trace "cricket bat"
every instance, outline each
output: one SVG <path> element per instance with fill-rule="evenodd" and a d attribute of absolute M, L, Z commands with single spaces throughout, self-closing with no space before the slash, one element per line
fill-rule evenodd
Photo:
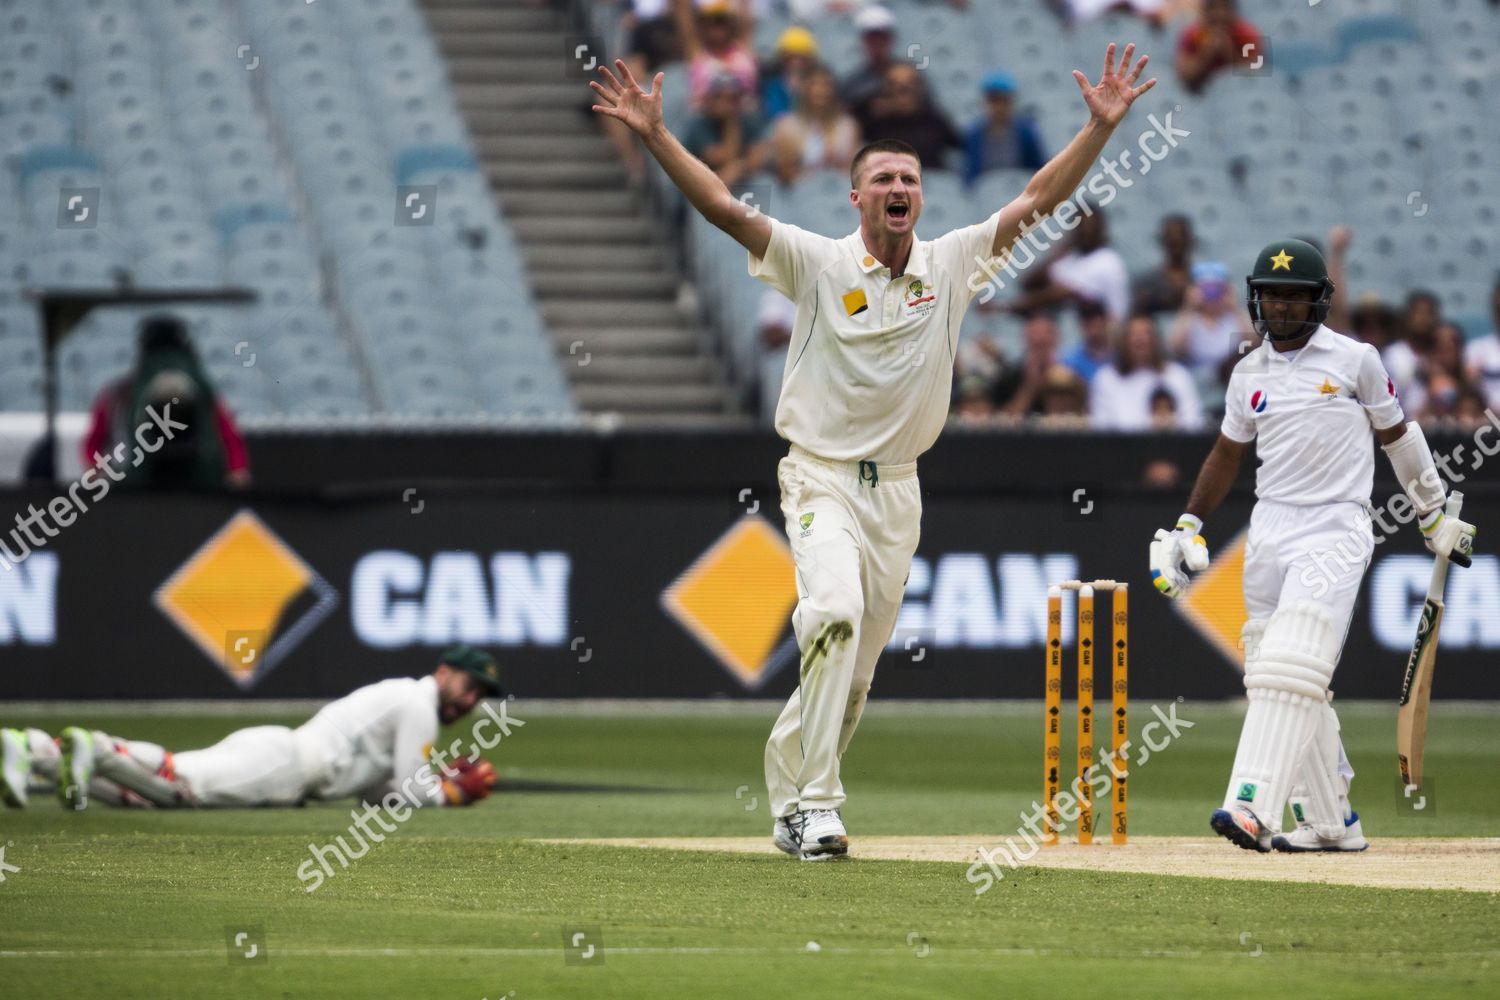
<path fill-rule="evenodd" d="M 1443 595 L 1450 559 L 1439 555 L 1435 560 L 1424 604 L 1418 620 L 1416 637 L 1408 659 L 1402 684 L 1397 720 L 1397 752 L 1400 777 L 1406 787 L 1414 791 L 1421 785 L 1431 691 L 1444 605 Z M 1445 515 L 1457 518 L 1462 507 L 1463 493 L 1453 491 L 1446 502 Z"/>

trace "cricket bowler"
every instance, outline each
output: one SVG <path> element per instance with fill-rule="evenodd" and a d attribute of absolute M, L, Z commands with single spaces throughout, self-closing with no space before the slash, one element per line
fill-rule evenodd
<path fill-rule="evenodd" d="M 697 212 L 748 249 L 749 272 L 796 303 L 796 317 L 775 418 L 775 429 L 791 446 L 777 470 L 786 529 L 794 557 L 798 600 L 792 621 L 800 652 L 800 684 L 776 722 L 764 753 L 775 846 L 812 862 L 847 855 L 840 762 L 862 714 L 878 656 L 893 633 L 920 527 L 921 501 L 915 461 L 934 443 L 947 418 L 959 321 L 988 279 L 987 265 L 1033 227 L 1076 227 L 1077 210 L 1045 218 L 1071 198 L 1131 105 L 1157 81 L 1136 86 L 1148 59 L 1131 64 L 1135 46 L 1127 44 L 1117 71 L 1115 45 L 1109 45 L 1098 85 L 1074 70 L 1090 118 L 1063 151 L 1034 175 L 1019 196 L 982 222 L 924 242 L 913 234 L 923 207 L 922 166 L 913 147 L 893 139 L 869 144 L 853 158 L 849 199 L 860 217 L 857 231 L 836 240 L 782 223 L 737 200 L 710 168 L 687 152 L 662 122 L 662 73 L 644 92 L 622 62 L 601 69 L 593 110 L 630 126 Z"/>
<path fill-rule="evenodd" d="M 1210 562 L 1201 527 L 1228 493 L 1251 441 L 1261 459 L 1243 569 L 1243 595 L 1248 616 L 1242 634 L 1248 707 L 1222 808 L 1211 814 L 1211 828 L 1240 847 L 1261 852 L 1361 851 L 1369 847 L 1348 797 L 1354 772 L 1342 747 L 1330 686 L 1375 542 L 1372 525 L 1373 449 L 1368 436 L 1372 427 L 1405 492 L 1390 504 L 1392 514 L 1415 514 L 1429 550 L 1466 566 L 1476 528 L 1444 512 L 1446 492 L 1420 425 L 1405 421 L 1394 386 L 1375 349 L 1324 326 L 1334 289 L 1321 253 L 1309 243 L 1289 238 L 1262 249 L 1247 280 L 1249 313 L 1263 341 L 1236 364 L 1229 384 L 1221 433 L 1205 463 L 1174 531 L 1157 530 L 1149 555 L 1156 589 L 1175 599 L 1188 583 L 1182 567 L 1200 571 Z M 1296 826 L 1282 836 L 1283 813 L 1290 802 Z"/>
<path fill-rule="evenodd" d="M 489 761 L 461 758 L 433 763 L 429 758 L 440 724 L 450 724 L 470 713 L 484 695 L 503 695 L 494 658 L 482 650 L 462 644 L 447 651 L 432 674 L 419 678 L 394 678 L 371 684 L 325 706 L 301 727 L 259 726 L 238 730 L 207 749 L 173 753 L 154 743 L 123 739 L 78 727 L 66 728 L 56 741 L 39 729 L 0 729 L 0 798 L 14 808 L 26 807 L 29 790 L 53 786 L 65 809 L 84 810 L 92 797 L 111 805 L 130 807 L 216 807 L 297 806 L 308 800 L 336 800 L 355 796 L 374 803 L 395 792 L 413 806 L 463 806 L 487 797 L 497 778 Z"/>

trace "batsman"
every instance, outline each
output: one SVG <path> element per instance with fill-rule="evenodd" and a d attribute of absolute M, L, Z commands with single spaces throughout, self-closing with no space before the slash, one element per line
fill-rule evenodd
<path fill-rule="evenodd" d="M 1241 633 L 1248 707 L 1223 805 L 1211 815 L 1211 828 L 1241 848 L 1259 851 L 1361 851 L 1369 847 L 1348 797 L 1354 772 L 1342 747 L 1330 687 L 1375 542 L 1372 524 L 1373 450 L 1368 435 L 1372 428 L 1405 491 L 1390 504 L 1392 514 L 1414 513 L 1428 548 L 1439 557 L 1466 566 L 1476 528 L 1445 511 L 1446 491 L 1420 426 L 1404 419 L 1395 388 L 1375 349 L 1324 326 L 1334 291 L 1322 254 L 1309 243 L 1288 238 L 1262 249 L 1247 280 L 1248 310 L 1262 342 L 1239 361 L 1230 378 L 1221 430 L 1174 531 L 1158 530 L 1149 550 L 1153 583 L 1166 597 L 1179 597 L 1188 581 L 1184 569 L 1203 570 L 1210 560 L 1201 527 L 1226 497 L 1252 441 L 1260 461 L 1243 570 L 1243 596 L 1248 618 Z M 1290 803 L 1296 828 L 1282 836 L 1283 813 Z"/>

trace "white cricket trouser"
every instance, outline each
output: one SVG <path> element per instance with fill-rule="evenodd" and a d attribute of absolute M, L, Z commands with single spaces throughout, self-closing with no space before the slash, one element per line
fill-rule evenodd
<path fill-rule="evenodd" d="M 308 782 L 304 756 L 293 730 L 280 726 L 259 726 L 235 731 L 209 748 L 175 754 L 175 768 L 178 779 L 189 789 L 199 806 L 214 807 L 295 805 L 303 800 Z"/>
<path fill-rule="evenodd" d="M 1249 620 L 1264 623 L 1277 609 L 1307 598 L 1320 604 L 1347 635 L 1360 587 L 1374 549 L 1373 532 L 1365 504 L 1342 502 L 1319 506 L 1298 506 L 1262 500 L 1253 509 L 1243 568 L 1243 594 Z M 1336 769 L 1346 790 L 1355 773 L 1335 732 L 1327 738 L 1338 743 Z M 1293 799 L 1301 801 L 1305 776 L 1297 772 L 1317 763 L 1303 759 L 1294 773 Z M 1225 799 L 1226 808 L 1235 802 L 1238 780 L 1233 775 Z M 1281 816 L 1261 816 L 1261 820 L 1280 830 Z M 1326 725 L 1338 725 L 1330 706 Z"/>
<path fill-rule="evenodd" d="M 766 782 L 773 816 L 782 817 L 801 809 L 837 808 L 846 800 L 839 774 L 840 760 L 861 717 L 878 657 L 893 633 L 920 530 L 921 502 L 915 462 L 898 465 L 823 460 L 794 445 L 778 467 L 783 513 L 795 563 L 799 597 L 792 621 L 801 655 L 800 683 L 775 724 L 765 751 Z"/>
<path fill-rule="evenodd" d="M 1315 600 L 1347 628 L 1374 545 L 1371 523 L 1362 504 L 1346 502 L 1314 507 L 1258 501 L 1252 513 L 1243 569 L 1243 590 L 1246 609 L 1250 620 L 1267 620 L 1277 608 L 1303 598 Z"/>

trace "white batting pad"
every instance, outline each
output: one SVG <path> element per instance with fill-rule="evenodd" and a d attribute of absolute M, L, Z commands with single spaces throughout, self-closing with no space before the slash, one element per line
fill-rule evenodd
<path fill-rule="evenodd" d="M 1238 804 L 1248 806 L 1272 833 L 1279 832 L 1291 785 L 1294 768 L 1305 753 L 1318 720 L 1319 707 L 1323 701 L 1288 691 L 1269 688 L 1253 688 L 1248 692 L 1249 704 L 1223 806 L 1228 810 Z"/>
<path fill-rule="evenodd" d="M 1294 818 L 1307 823 L 1323 838 L 1334 839 L 1344 836 L 1348 782 L 1341 769 L 1340 725 L 1333 707 L 1325 701 L 1317 719 L 1308 749 L 1294 770 L 1294 783 L 1290 797 Z"/>
<path fill-rule="evenodd" d="M 1266 688 L 1301 694 L 1310 699 L 1324 700 L 1338 659 L 1343 639 L 1343 629 L 1323 607 L 1314 601 L 1304 599 L 1276 611 L 1267 623 L 1258 656 L 1247 659 L 1245 684 L 1247 689 Z"/>

